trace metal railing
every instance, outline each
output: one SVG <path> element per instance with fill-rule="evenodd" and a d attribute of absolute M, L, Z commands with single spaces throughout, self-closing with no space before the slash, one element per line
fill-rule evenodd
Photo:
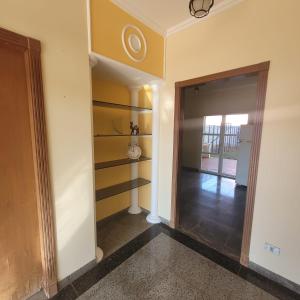
<path fill-rule="evenodd" d="M 203 146 L 204 144 L 203 151 L 205 147 L 205 151 L 202 152 L 215 153 L 219 153 L 221 126 L 215 125 L 206 125 L 204 128 L 203 133 L 203 137 L 202 142 Z M 237 151 L 239 143 L 240 137 L 240 126 L 234 126 L 230 124 L 225 124 L 224 141 L 223 152 L 233 152 Z"/>

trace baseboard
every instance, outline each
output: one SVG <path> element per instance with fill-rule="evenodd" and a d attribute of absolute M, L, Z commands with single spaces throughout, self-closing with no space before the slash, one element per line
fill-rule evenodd
<path fill-rule="evenodd" d="M 88 263 L 71 274 L 58 282 L 58 290 L 60 290 L 62 289 L 78 278 L 91 269 L 95 266 L 97 265 L 96 259 L 94 259 Z"/>
<path fill-rule="evenodd" d="M 200 172 L 200 170 L 196 168 L 190 167 L 182 166 L 182 170 L 183 169 L 187 171 L 196 172 Z"/>
<path fill-rule="evenodd" d="M 249 268 L 260 274 L 289 289 L 299 294 L 300 294 L 300 285 L 289 280 L 257 264 L 253 262 L 249 262 Z"/>
<path fill-rule="evenodd" d="M 62 289 L 70 284 L 75 280 L 77 279 L 85 273 L 92 269 L 93 267 L 97 265 L 96 259 L 94 259 L 82 267 L 71 274 L 65 278 L 58 282 L 58 291 L 62 290 Z M 41 290 L 27 299 L 30 300 L 46 300 L 48 299 L 45 294 L 43 290 Z"/>

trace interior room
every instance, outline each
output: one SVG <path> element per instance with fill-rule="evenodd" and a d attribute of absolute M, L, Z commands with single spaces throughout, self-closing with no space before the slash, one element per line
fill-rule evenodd
<path fill-rule="evenodd" d="M 248 173 L 250 161 L 252 132 L 255 115 L 257 94 L 257 76 L 247 76 L 233 77 L 228 79 L 215 81 L 200 85 L 190 87 L 185 89 L 183 99 L 183 105 L 184 117 L 182 135 L 179 225 L 181 230 L 189 235 L 232 258 L 239 261 L 242 241 L 244 218 L 248 180 Z"/>
<path fill-rule="evenodd" d="M 300 123 L 300 45 L 299 0 L 63 0 L 0 0 L 0 300 L 69 300 L 196 299 L 291 300 L 300 299 L 300 217 L 299 185 L 300 145 L 299 133 Z"/>

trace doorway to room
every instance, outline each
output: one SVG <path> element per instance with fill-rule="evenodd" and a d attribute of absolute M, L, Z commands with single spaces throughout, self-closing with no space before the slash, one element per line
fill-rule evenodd
<path fill-rule="evenodd" d="M 241 169 L 248 168 L 250 156 L 242 153 L 244 149 L 242 136 L 246 135 L 245 130 L 252 127 L 253 118 L 256 102 L 257 76 L 240 76 L 224 80 L 220 80 L 202 85 L 186 88 L 184 95 L 184 107 L 182 156 L 181 165 L 181 199 L 179 228 L 187 234 L 238 261 L 240 255 L 247 190 L 247 182 L 240 184 L 240 178 L 235 176 L 243 172 L 248 174 L 248 169 L 241 171 Z M 251 136 L 249 136 L 247 145 L 251 149 Z M 201 156 L 200 159 L 194 156 Z"/>
<path fill-rule="evenodd" d="M 173 176 L 172 223 L 175 227 L 212 248 L 240 262 L 244 265 L 248 264 L 249 249 L 258 162 L 267 78 L 269 62 L 198 78 L 176 83 L 175 90 L 175 114 Z"/>

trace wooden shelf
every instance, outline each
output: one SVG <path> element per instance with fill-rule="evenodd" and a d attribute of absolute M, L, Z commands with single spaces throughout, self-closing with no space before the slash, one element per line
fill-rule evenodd
<path fill-rule="evenodd" d="M 147 133 L 145 134 L 136 135 L 124 134 L 100 134 L 94 135 L 94 138 L 111 137 L 141 137 L 152 136 L 152 134 L 147 134 Z"/>
<path fill-rule="evenodd" d="M 130 159 L 128 158 L 116 160 L 103 162 L 95 163 L 95 170 L 103 169 L 113 167 L 118 166 L 135 163 L 143 161 L 151 160 L 151 158 L 146 157 L 142 156 L 138 159 Z"/>
<path fill-rule="evenodd" d="M 142 111 L 152 111 L 152 109 L 151 108 L 141 107 L 120 104 L 108 102 L 103 101 L 93 100 L 93 105 L 96 106 L 112 108 L 127 110 Z"/>
<path fill-rule="evenodd" d="M 117 195 L 122 193 L 148 184 L 152 182 L 148 180 L 143 178 L 138 178 L 133 180 L 128 181 L 118 184 L 108 187 L 97 190 L 96 191 L 96 201 L 99 201 L 112 196 Z"/>

